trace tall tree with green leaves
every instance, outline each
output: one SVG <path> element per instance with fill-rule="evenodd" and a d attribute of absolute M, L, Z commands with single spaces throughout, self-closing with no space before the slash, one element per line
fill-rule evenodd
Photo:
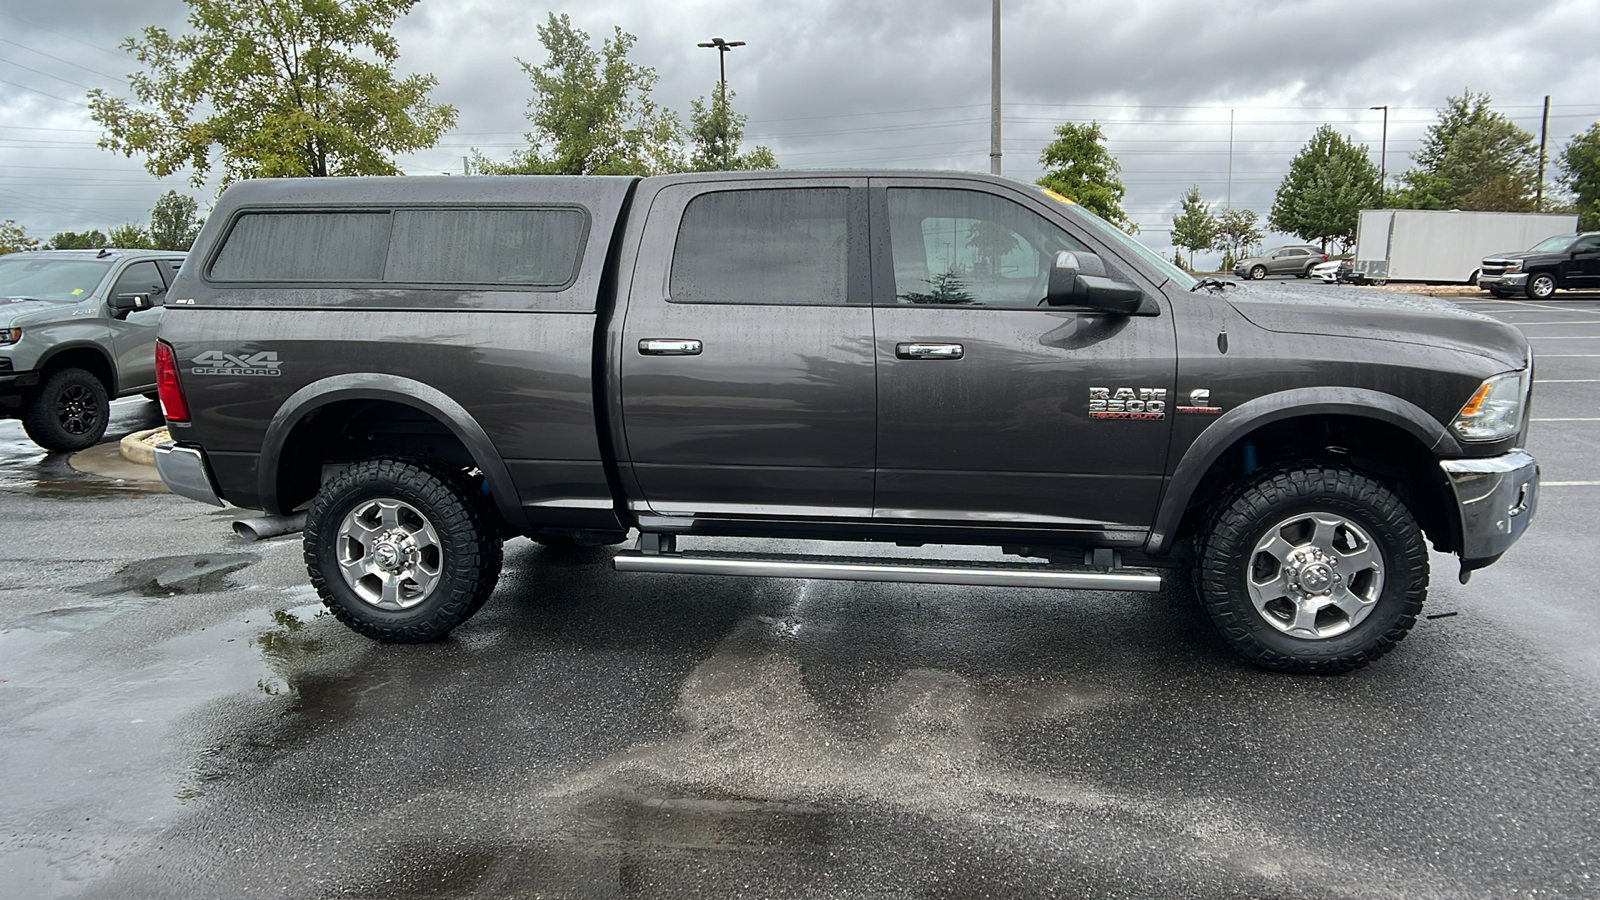
<path fill-rule="evenodd" d="M 699 99 L 691 101 L 691 113 L 688 134 L 690 145 L 689 169 L 693 171 L 722 171 L 770 169 L 779 167 L 770 149 L 759 145 L 748 153 L 740 153 L 746 116 L 733 112 L 730 105 L 731 93 L 727 91 L 725 83 L 718 81 L 709 102 Z"/>
<path fill-rule="evenodd" d="M 659 77 L 654 69 L 627 60 L 637 38 L 617 27 L 597 51 L 590 46 L 590 35 L 572 24 L 568 16 L 551 14 L 536 30 L 548 57 L 539 65 L 517 59 L 534 87 L 526 115 L 534 129 L 524 135 L 531 146 L 513 154 L 508 162 L 495 162 L 475 152 L 475 170 L 489 174 L 646 175 L 683 171 L 682 126 L 676 114 L 660 107 L 649 97 Z"/>
<path fill-rule="evenodd" d="M 132 223 L 126 223 L 112 229 L 108 237 L 109 246 L 124 249 L 157 249 L 151 241 L 149 233 L 142 226 Z"/>
<path fill-rule="evenodd" d="M 152 210 L 148 235 L 154 249 L 169 250 L 189 250 L 196 238 L 203 223 L 197 216 L 198 203 L 194 198 L 170 190 L 158 199 Z"/>
<path fill-rule="evenodd" d="M 1446 105 L 1438 111 L 1438 121 L 1427 129 L 1421 147 L 1413 156 L 1415 166 L 1400 177 L 1402 188 L 1393 195 L 1391 205 L 1405 208 L 1510 211 L 1533 210 L 1539 152 L 1533 135 L 1490 107 L 1491 96 L 1467 91 L 1461 96 L 1447 98 Z"/>
<path fill-rule="evenodd" d="M 84 233 L 70 232 L 59 232 L 51 237 L 46 248 L 56 250 L 89 249 L 100 249 L 110 246 L 109 238 L 103 233 L 96 229 Z"/>
<path fill-rule="evenodd" d="M 1572 137 L 1557 159 L 1558 182 L 1575 196 L 1575 205 L 1580 218 L 1579 229 L 1585 231 L 1600 230 L 1600 123 L 1595 123 L 1586 132 Z"/>
<path fill-rule="evenodd" d="M 1055 128 L 1055 139 L 1045 146 L 1039 161 L 1047 170 L 1037 183 L 1079 204 L 1129 233 L 1136 233 L 1138 229 L 1120 206 L 1126 191 L 1120 180 L 1120 165 L 1104 146 L 1105 136 L 1097 121 L 1084 125 L 1069 122 Z"/>
<path fill-rule="evenodd" d="M 147 171 L 161 178 L 188 167 L 195 185 L 203 184 L 216 156 L 226 182 L 253 177 L 368 175 L 398 174 L 395 155 L 433 146 L 457 119 L 455 108 L 429 100 L 437 79 L 424 73 L 398 78 L 393 70 L 400 53 L 390 29 L 418 0 L 188 0 L 190 32 L 177 37 L 153 25 L 122 44 L 144 69 L 130 76 L 131 101 L 96 90 L 89 92 L 91 116 L 104 130 L 99 146 L 131 156 L 143 154 Z"/>
<path fill-rule="evenodd" d="M 1322 125 L 1292 161 L 1289 171 L 1278 188 L 1268 222 L 1272 229 L 1318 243 L 1325 249 L 1330 240 L 1347 247 L 1354 239 L 1361 209 L 1375 207 L 1379 198 L 1379 169 L 1371 162 L 1366 145 L 1358 145 L 1328 125 Z"/>
<path fill-rule="evenodd" d="M 1204 202 L 1198 185 L 1193 185 L 1182 197 L 1180 212 L 1172 217 L 1173 226 L 1171 236 L 1175 246 L 1189 251 L 1189 269 L 1194 270 L 1193 257 L 1195 252 L 1210 249 L 1215 242 L 1218 231 L 1218 221 L 1210 210 L 1210 204 Z"/>
<path fill-rule="evenodd" d="M 1213 249 L 1223 253 L 1222 268 L 1230 271 L 1234 264 L 1262 241 L 1263 234 L 1259 226 L 1259 215 L 1250 209 L 1227 209 L 1217 215 L 1217 233 Z"/>
<path fill-rule="evenodd" d="M 0 222 L 0 254 L 35 250 L 39 249 L 40 243 L 37 239 L 28 237 L 24 228 L 13 220 L 7 219 Z"/>

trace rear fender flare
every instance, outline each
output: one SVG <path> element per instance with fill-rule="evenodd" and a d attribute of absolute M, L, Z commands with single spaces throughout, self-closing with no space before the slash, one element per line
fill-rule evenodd
<path fill-rule="evenodd" d="M 1221 415 L 1194 441 L 1175 468 L 1163 494 L 1145 549 L 1154 556 L 1170 552 L 1176 531 L 1192 497 L 1205 473 L 1228 449 L 1250 433 L 1273 422 L 1300 417 L 1333 415 L 1368 419 L 1396 426 L 1414 437 L 1439 457 L 1460 456 L 1462 449 L 1444 425 L 1415 404 L 1393 395 L 1368 389 L 1341 387 L 1317 387 L 1290 390 L 1255 398 Z"/>
<path fill-rule="evenodd" d="M 500 515 L 514 528 L 526 528 L 526 522 L 510 473 L 498 451 L 481 426 L 460 404 L 439 390 L 416 380 L 382 373 L 354 373 L 328 377 L 304 386 L 289 397 L 273 417 L 265 433 L 258 471 L 258 490 L 264 509 L 273 514 L 286 514 L 278 502 L 278 472 L 284 445 L 294 428 L 310 413 L 329 404 L 346 400 L 369 399 L 397 402 L 429 414 L 442 423 L 460 440 L 487 481 Z"/>

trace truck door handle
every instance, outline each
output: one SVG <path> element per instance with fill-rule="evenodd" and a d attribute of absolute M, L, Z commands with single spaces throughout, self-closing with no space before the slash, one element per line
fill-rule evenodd
<path fill-rule="evenodd" d="M 644 355 L 669 356 L 684 356 L 699 355 L 702 351 L 702 341 L 694 339 L 640 339 L 639 344 L 639 354 Z"/>
<path fill-rule="evenodd" d="M 897 343 L 896 348 L 896 357 L 900 359 L 961 359 L 964 353 L 963 346 L 957 343 Z"/>

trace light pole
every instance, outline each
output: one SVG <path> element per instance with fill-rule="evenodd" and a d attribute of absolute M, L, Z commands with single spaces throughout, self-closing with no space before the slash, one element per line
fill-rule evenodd
<path fill-rule="evenodd" d="M 713 48 L 719 51 L 719 83 L 725 93 L 726 87 L 725 60 L 726 54 L 736 47 L 745 46 L 746 42 L 742 41 L 726 41 L 721 37 L 713 37 L 710 42 L 702 42 L 697 45 L 703 48 Z"/>
<path fill-rule="evenodd" d="M 1383 121 L 1380 151 L 1380 208 L 1386 208 L 1385 196 L 1386 188 L 1386 149 L 1388 105 L 1370 107 L 1371 110 L 1383 110 Z"/>
<path fill-rule="evenodd" d="M 1000 0 L 993 0 L 992 28 L 991 121 L 991 147 L 990 152 L 991 174 L 998 176 L 1001 172 L 1002 143 L 1001 138 L 1001 17 Z"/>

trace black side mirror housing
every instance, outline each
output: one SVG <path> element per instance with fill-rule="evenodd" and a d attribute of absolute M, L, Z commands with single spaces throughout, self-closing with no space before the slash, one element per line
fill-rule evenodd
<path fill-rule="evenodd" d="M 1049 306 L 1081 307 L 1118 315 L 1159 315 L 1159 308 L 1145 297 L 1144 292 L 1136 286 L 1107 277 L 1105 265 L 1096 254 L 1085 252 L 1061 251 L 1057 255 L 1048 279 L 1046 301 Z"/>
<path fill-rule="evenodd" d="M 150 295 L 143 293 L 127 293 L 115 295 L 110 301 L 110 307 L 116 313 L 123 315 L 135 311 L 140 311 L 152 308 Z"/>

